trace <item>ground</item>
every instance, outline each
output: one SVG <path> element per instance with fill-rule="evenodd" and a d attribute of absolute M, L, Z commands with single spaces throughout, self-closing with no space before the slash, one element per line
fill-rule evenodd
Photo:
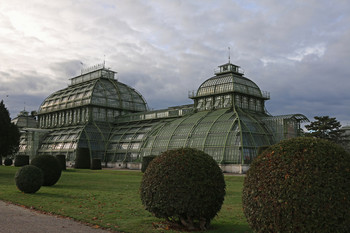
<path fill-rule="evenodd" d="M 54 233 L 108 233 L 112 231 L 100 229 L 96 226 L 90 226 L 83 223 L 78 222 L 71 219 L 53 215 L 42 213 L 41 212 L 12 204 L 6 202 L 0 201 L 1 219 L 1 233 L 48 233 L 46 232 Z"/>

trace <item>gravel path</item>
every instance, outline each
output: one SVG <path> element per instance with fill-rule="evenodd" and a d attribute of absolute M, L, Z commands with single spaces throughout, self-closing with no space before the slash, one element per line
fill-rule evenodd
<path fill-rule="evenodd" d="M 15 205 L 0 201 L 0 220 L 1 224 L 0 231 L 2 233 L 107 233 L 111 231 L 100 229 L 96 229 L 92 227 L 73 220 L 71 219 L 57 216 L 40 213 L 40 212 Z"/>

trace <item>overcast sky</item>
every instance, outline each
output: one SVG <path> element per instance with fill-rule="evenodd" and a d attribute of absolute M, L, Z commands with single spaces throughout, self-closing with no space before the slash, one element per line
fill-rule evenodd
<path fill-rule="evenodd" d="M 172 106 L 193 103 L 188 97 L 188 91 L 196 90 L 202 82 L 211 77 L 216 67 L 228 62 L 229 46 L 231 62 L 240 66 L 245 70 L 245 76 L 253 81 L 264 91 L 270 92 L 271 99 L 265 103 L 267 110 L 273 115 L 300 113 L 312 120 L 314 116 L 327 116 L 336 117 L 344 126 L 350 123 L 350 2 L 346 0 L 160 0 L 63 0 L 56 1 L 41 0 L 0 0 L 0 96 L 14 118 L 24 108 L 28 111 L 37 110 L 44 99 L 53 92 L 67 87 L 69 79 L 80 73 L 81 68 L 91 66 L 106 61 L 106 66 L 118 72 L 118 80 L 136 89 L 144 96 L 150 108 L 159 109 Z"/>

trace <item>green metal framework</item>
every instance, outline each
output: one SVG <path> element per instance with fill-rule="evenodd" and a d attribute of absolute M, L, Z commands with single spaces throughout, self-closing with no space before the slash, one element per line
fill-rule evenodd
<path fill-rule="evenodd" d="M 309 122 L 308 118 L 301 114 L 288 114 L 290 115 L 285 115 L 273 116 L 265 117 L 261 119 L 264 122 L 271 132 L 273 132 L 274 137 L 274 141 L 278 142 L 284 139 L 292 138 L 295 137 L 300 136 L 301 128 L 300 129 L 301 123 L 308 122 Z"/>
<path fill-rule="evenodd" d="M 225 108 L 236 107 L 254 112 L 265 113 L 264 102 L 270 98 L 270 94 L 265 91 L 261 91 L 257 85 L 252 81 L 245 77 L 240 72 L 239 66 L 228 63 L 223 65 L 216 71 L 216 75 L 202 83 L 196 92 L 194 91 L 189 93 L 189 97 L 194 100 L 195 109 L 199 111 L 218 109 Z"/>
<path fill-rule="evenodd" d="M 270 98 L 269 93 L 261 91 L 255 83 L 245 77 L 238 66 L 228 63 L 219 67 L 214 76 L 201 84 L 197 91 L 189 94 L 190 98 L 194 100 L 194 105 L 176 109 L 169 109 L 122 116 L 117 120 L 107 147 L 108 161 L 120 162 L 141 160 L 143 156 L 157 155 L 167 150 L 182 147 L 190 147 L 202 150 L 212 156 L 218 163 L 229 164 L 249 164 L 256 155 L 258 147 L 272 144 L 284 138 L 297 136 L 300 129 L 300 122 L 308 119 L 304 116 L 299 114 L 273 117 L 265 111 L 265 101 Z"/>
<path fill-rule="evenodd" d="M 259 147 L 273 144 L 283 139 L 298 136 L 300 132 L 300 123 L 309 120 L 303 115 L 297 114 L 278 116 L 271 116 L 265 109 L 265 101 L 270 98 L 269 93 L 263 91 L 252 81 L 244 76 L 239 66 L 229 63 L 219 66 L 214 76 L 203 82 L 197 90 L 189 93 L 189 97 L 194 101 L 193 105 L 183 105 L 155 111 L 148 111 L 146 102 L 136 90 L 114 79 L 115 72 L 105 68 L 100 65 L 91 69 L 83 71 L 81 75 L 71 79 L 71 85 L 50 95 L 40 106 L 38 114 L 40 128 L 49 131 L 39 143 L 38 154 L 65 154 L 68 161 L 74 161 L 77 149 L 82 148 L 89 148 L 91 158 L 99 158 L 106 162 L 130 162 L 141 161 L 144 156 L 153 155 L 158 155 L 164 151 L 181 147 L 190 147 L 202 150 L 212 156 L 220 164 L 249 164 L 256 155 Z M 22 145 L 24 149 L 29 140 L 24 137 Z"/>
<path fill-rule="evenodd" d="M 88 148 L 90 152 L 91 157 L 105 159 L 106 148 L 113 123 L 116 117 L 130 113 L 145 111 L 147 110 L 147 103 L 137 91 L 130 87 L 116 80 L 114 72 L 100 65 L 76 77 L 71 79 L 71 85 L 50 95 L 42 104 L 39 109 L 38 115 L 40 128 L 51 130 L 42 141 L 39 150 L 39 154 L 66 154 L 67 160 L 74 161 L 77 148 Z"/>
<path fill-rule="evenodd" d="M 255 117 L 241 110 L 237 111 L 230 109 L 222 109 L 214 111 L 203 111 L 195 113 L 190 113 L 176 119 L 166 119 L 151 122 L 147 121 L 143 121 L 132 124 L 122 124 L 114 128 L 109 143 L 107 151 L 110 156 L 108 161 L 134 161 L 148 155 L 157 155 L 166 150 L 184 147 L 190 147 L 200 149 L 211 155 L 218 163 L 229 163 L 240 164 L 249 163 L 256 154 L 256 149 L 263 145 L 269 145 L 273 142 L 271 133 L 264 127 L 259 122 Z"/>
<path fill-rule="evenodd" d="M 102 121 L 113 122 L 116 117 L 127 113 L 145 111 L 147 110 L 147 106 L 146 102 L 138 92 L 132 88 L 111 78 L 105 78 L 104 72 L 110 73 L 111 71 L 102 69 L 103 70 L 94 71 L 101 75 L 81 83 L 74 81 L 69 87 L 56 92 L 49 96 L 41 105 L 38 112 L 40 128 L 53 128 L 72 125 L 83 124 L 90 121 Z"/>

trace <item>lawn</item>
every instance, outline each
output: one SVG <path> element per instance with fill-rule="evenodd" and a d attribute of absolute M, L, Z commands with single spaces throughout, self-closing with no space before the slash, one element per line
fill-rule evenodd
<path fill-rule="evenodd" d="M 0 166 L 0 199 L 46 212 L 69 217 L 84 222 L 92 224 L 96 227 L 102 227 L 121 232 L 164 232 L 162 220 L 154 217 L 142 206 L 139 194 L 139 188 L 142 176 L 142 172 L 136 171 L 98 170 L 86 170 L 70 169 L 62 172 L 62 175 L 58 183 L 50 187 L 42 187 L 36 194 L 24 194 L 17 189 L 14 182 L 14 176 L 18 168 L 16 167 L 10 167 Z M 206 232 L 214 233 L 243 232 L 251 232 L 242 211 L 241 200 L 241 193 L 244 177 L 240 176 L 231 176 L 227 175 L 225 178 L 227 186 L 225 200 L 221 210 L 216 218 L 212 222 L 211 229 Z M 177 231 L 165 230 L 170 233 Z"/>

